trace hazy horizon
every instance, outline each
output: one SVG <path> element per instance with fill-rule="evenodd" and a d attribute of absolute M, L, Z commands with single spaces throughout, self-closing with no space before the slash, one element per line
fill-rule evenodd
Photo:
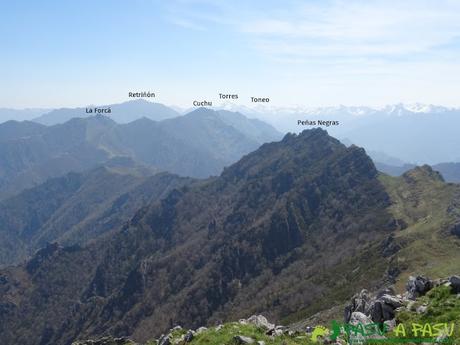
<path fill-rule="evenodd" d="M 0 26 L 5 34 L 0 39 L 3 53 L 0 58 L 0 108 L 49 108 L 74 107 L 86 104 L 110 104 L 128 100 L 128 92 L 152 91 L 156 93 L 155 102 L 189 108 L 194 100 L 216 99 L 219 93 L 238 94 L 237 105 L 250 105 L 250 97 L 269 97 L 271 106 L 295 106 L 360 105 L 378 107 L 388 104 L 409 103 L 439 104 L 450 107 L 460 107 L 457 91 L 460 80 L 460 2 L 448 0 L 438 1 L 325 1 L 320 3 L 313 1 L 254 1 L 249 4 L 242 1 L 178 0 L 163 2 L 156 0 L 63 2 L 50 0 L 38 1 L 3 2 L 0 6 Z"/>

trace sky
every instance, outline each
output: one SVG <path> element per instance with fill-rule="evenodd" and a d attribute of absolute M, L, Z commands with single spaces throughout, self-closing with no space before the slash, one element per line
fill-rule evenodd
<path fill-rule="evenodd" d="M 0 0 L 0 107 L 24 108 L 29 107 L 70 107 L 91 104 L 109 104 L 128 100 L 128 92 L 147 91 L 156 92 L 156 102 L 190 108 L 193 101 L 210 100 L 220 104 L 218 93 L 239 94 L 237 105 L 251 105 L 249 97 L 268 97 L 272 106 L 311 106 L 356 105 L 381 106 L 388 104 L 416 102 L 460 107 L 460 0 L 362 0 L 247 1 L 193 0 L 18 0 L 14 1 Z"/>

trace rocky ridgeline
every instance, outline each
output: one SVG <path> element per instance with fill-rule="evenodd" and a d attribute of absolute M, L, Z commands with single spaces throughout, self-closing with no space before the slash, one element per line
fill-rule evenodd
<path fill-rule="evenodd" d="M 276 325 L 269 322 L 266 317 L 259 315 L 254 315 L 246 319 L 241 319 L 236 323 L 229 324 L 225 325 L 221 324 L 215 327 L 209 328 L 205 327 L 201 327 L 195 330 L 184 330 L 181 326 L 177 326 L 171 329 L 165 334 L 146 344 L 169 345 L 178 345 L 190 343 L 199 335 L 209 331 L 217 332 L 225 332 L 224 327 L 232 327 L 235 333 L 241 333 L 239 326 L 252 326 L 260 330 L 271 339 L 285 335 L 293 336 L 295 332 L 288 330 L 287 326 Z M 76 341 L 71 345 L 140 345 L 126 338 L 120 338 L 104 337 L 97 340 Z M 267 343 L 262 340 L 256 340 L 243 334 L 237 334 L 233 336 L 233 343 L 244 345 L 245 344 L 264 345 Z"/>
<path fill-rule="evenodd" d="M 391 288 L 386 288 L 372 294 L 365 289 L 352 297 L 350 303 L 345 307 L 344 314 L 345 324 L 355 325 L 385 324 L 387 329 L 391 331 L 396 327 L 396 314 L 403 310 L 407 310 L 422 314 L 427 311 L 427 305 L 420 305 L 415 301 L 426 294 L 434 288 L 442 286 L 449 286 L 452 293 L 460 296 L 460 276 L 453 276 L 443 279 L 431 280 L 423 276 L 409 277 L 406 287 L 406 292 L 402 294 L 395 294 Z M 275 344 L 291 344 L 285 340 L 301 340 L 309 345 L 311 337 L 314 332 L 314 327 L 307 327 L 301 331 L 298 329 L 272 324 L 263 315 L 254 315 L 247 319 L 242 319 L 237 322 L 219 325 L 215 327 L 201 327 L 195 330 L 187 330 L 178 325 L 157 339 L 150 341 L 145 345 L 181 345 L 192 343 L 202 335 L 211 333 L 217 338 L 220 333 L 231 334 L 230 340 L 232 344 L 252 344 L 256 345 Z M 71 345 L 140 345 L 126 338 L 119 338 L 106 337 L 96 340 L 76 341 Z M 323 344 L 330 344 L 343 345 L 348 344 L 342 334 L 334 340 L 330 340 L 330 331 L 325 331 L 316 340 Z M 360 334 L 348 338 L 351 343 L 366 341 Z M 253 337 L 249 334 L 244 334 L 245 330 L 250 333 L 254 329 L 259 330 L 258 337 Z M 383 339 L 384 335 L 374 335 L 369 338 L 378 339 Z M 261 336 L 268 340 L 260 340 Z"/>

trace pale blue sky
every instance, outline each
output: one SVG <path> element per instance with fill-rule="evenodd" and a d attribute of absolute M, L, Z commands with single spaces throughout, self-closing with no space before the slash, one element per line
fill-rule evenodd
<path fill-rule="evenodd" d="M 193 100 L 208 99 L 216 101 L 218 92 L 239 93 L 239 104 L 247 104 L 250 96 L 270 97 L 273 105 L 380 105 L 403 102 L 420 102 L 460 107 L 460 0 L 302 1 L 119 0 L 18 0 L 14 1 L 0 0 L 0 107 L 52 107 L 107 103 L 125 101 L 129 91 L 155 91 L 159 102 L 189 107 Z"/>

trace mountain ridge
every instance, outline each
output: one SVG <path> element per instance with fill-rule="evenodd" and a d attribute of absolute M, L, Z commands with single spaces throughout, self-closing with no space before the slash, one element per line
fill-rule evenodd
<path fill-rule="evenodd" d="M 151 165 L 157 169 L 194 177 L 203 177 L 219 174 L 223 167 L 234 162 L 244 154 L 256 149 L 262 142 L 276 140 L 281 135 L 267 124 L 257 136 L 249 136 L 250 128 L 254 127 L 254 122 L 238 114 L 239 122 L 231 126 L 221 119 L 219 113 L 209 110 L 212 116 L 205 118 L 192 118 L 185 116 L 159 121 L 144 119 L 125 124 L 118 124 L 110 117 L 99 115 L 82 118 L 74 118 L 62 124 L 45 127 L 33 124 L 34 135 L 24 136 L 31 123 L 13 123 L 23 129 L 11 128 L 11 124 L 0 124 L 0 131 L 5 139 L 0 148 L 0 199 L 11 196 L 27 187 L 42 183 L 48 178 L 60 176 L 70 171 L 79 172 L 90 169 L 116 156 L 130 156 L 142 163 Z"/>
<path fill-rule="evenodd" d="M 347 294 L 344 279 L 329 285 L 328 270 L 337 264 L 343 269 L 343 264 L 356 265 L 365 256 L 379 256 L 381 252 L 370 250 L 380 244 L 396 225 L 386 208 L 390 201 L 377 177 L 378 173 L 364 150 L 356 147 L 348 148 L 322 130 L 310 130 L 298 135 L 286 135 L 282 141 L 262 145 L 257 151 L 247 155 L 216 177 L 171 191 L 166 198 L 142 208 L 111 238 L 89 244 L 83 248 L 50 250 L 30 272 L 25 266 L 1 271 L 12 287 L 0 294 L 0 301 L 7 304 L 9 312 L 0 314 L 2 336 L 28 344 L 31 331 L 44 344 L 63 344 L 72 341 L 77 333 L 82 337 L 98 334 L 131 335 L 136 339 L 147 339 L 153 326 L 159 331 L 177 322 L 187 326 L 210 323 L 223 318 L 234 318 L 254 310 L 269 311 L 270 317 L 281 319 L 296 313 L 308 305 L 316 309 L 315 300 L 321 291 L 331 297 L 339 287 Z M 346 270 L 358 285 L 371 276 L 383 278 L 386 268 L 384 263 L 366 276 Z M 35 314 L 34 328 L 27 330 L 21 328 L 15 320 L 21 319 Z M 7 303 L 12 297 L 19 298 L 14 306 Z M 24 273 L 31 283 L 20 282 Z M 26 316 L 22 308 L 35 311 Z M 50 292 L 38 295 L 34 293 L 43 289 Z M 55 315 L 66 315 L 64 322 Z M 58 306 L 51 311 L 48 303 Z M 68 313 L 74 309 L 75 317 Z"/>

